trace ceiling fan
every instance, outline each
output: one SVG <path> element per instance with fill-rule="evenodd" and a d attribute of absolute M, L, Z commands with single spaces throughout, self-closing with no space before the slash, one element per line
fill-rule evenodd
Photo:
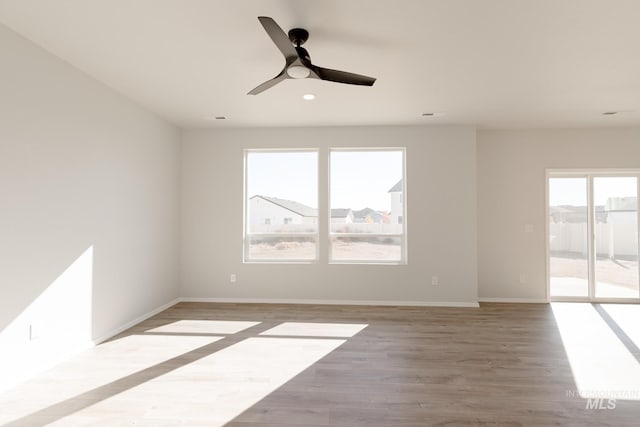
<path fill-rule="evenodd" d="M 377 79 L 371 77 L 347 72 L 319 67 L 312 64 L 307 50 L 300 46 L 308 40 L 309 34 L 307 30 L 300 28 L 291 29 L 287 35 L 282 29 L 272 18 L 260 16 L 258 19 L 267 33 L 285 58 L 285 66 L 277 76 L 261 84 L 247 94 L 256 95 L 286 79 L 294 79 L 311 78 L 347 84 L 357 85 L 372 86 Z"/>

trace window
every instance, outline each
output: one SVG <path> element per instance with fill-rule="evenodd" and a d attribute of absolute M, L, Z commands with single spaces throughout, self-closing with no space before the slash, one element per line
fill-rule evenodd
<path fill-rule="evenodd" d="M 244 260 L 252 262 L 271 262 L 275 261 L 300 262 L 316 261 L 318 257 L 318 180 L 317 163 L 318 153 L 314 150 L 246 150 L 245 155 L 245 211 Z"/>
<path fill-rule="evenodd" d="M 368 148 L 364 149 L 328 149 L 328 167 L 320 171 L 322 176 L 329 178 L 328 187 L 323 185 L 323 191 L 329 191 L 328 206 L 325 201 L 318 210 L 318 150 L 245 150 L 244 262 L 316 262 L 321 252 L 333 263 L 360 263 L 405 264 L 407 259 L 406 240 L 406 205 L 405 150 L 401 148 L 380 149 Z M 319 222 L 328 229 L 329 239 L 319 241 Z"/>
<path fill-rule="evenodd" d="M 332 149 L 330 153 L 330 210 L 331 214 L 330 231 L 330 261 L 338 263 L 390 263 L 397 264 L 406 262 L 406 197 L 404 173 L 404 163 L 405 153 L 403 149 Z"/>

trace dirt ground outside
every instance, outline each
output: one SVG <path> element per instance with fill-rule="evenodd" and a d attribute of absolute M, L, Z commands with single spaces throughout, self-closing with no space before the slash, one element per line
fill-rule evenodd
<path fill-rule="evenodd" d="M 604 258 L 598 258 L 596 261 L 596 280 L 615 284 L 626 287 L 638 289 L 638 261 Z M 587 261 L 585 258 L 552 256 L 550 259 L 550 271 L 551 277 L 573 277 L 587 280 L 588 275 L 588 268 Z"/>
<path fill-rule="evenodd" d="M 637 260 L 623 259 L 612 259 L 604 257 L 596 259 L 596 296 L 603 297 L 638 297 L 638 291 L 639 273 Z M 550 257 L 551 296 L 588 296 L 588 264 L 586 259 L 577 255 L 566 254 L 561 256 L 557 255 Z"/>
<path fill-rule="evenodd" d="M 363 241 L 357 241 L 335 240 L 332 246 L 332 254 L 333 260 L 340 261 L 399 261 L 401 258 L 401 246 L 397 243 L 378 243 Z M 251 244 L 250 251 L 251 258 L 257 260 L 264 259 L 283 260 L 287 259 L 306 260 L 315 259 L 316 251 L 316 244 L 313 242 L 283 241 L 274 244 L 266 243 Z"/>

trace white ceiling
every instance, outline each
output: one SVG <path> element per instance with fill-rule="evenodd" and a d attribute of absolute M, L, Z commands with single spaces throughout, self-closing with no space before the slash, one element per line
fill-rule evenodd
<path fill-rule="evenodd" d="M 184 127 L 299 126 L 398 124 L 469 124 L 483 128 L 617 126 L 640 125 L 640 1 L 636 0 L 137 0 L 0 0 L 0 21 L 23 36 L 171 122 Z M 286 32 L 293 27 L 305 27 L 311 34 L 306 46 L 315 65 L 373 76 L 378 79 L 373 87 L 352 86 L 309 79 L 286 81 L 255 97 L 246 92 L 280 72 L 285 61 L 256 18 L 260 15 L 273 17 Z M 303 93 L 316 93 L 316 101 L 303 101 Z M 428 118 L 420 116 L 424 112 L 436 112 L 444 115 Z M 604 111 L 625 111 L 613 116 L 602 116 Z M 210 120 L 214 116 L 228 116 L 226 121 Z"/>

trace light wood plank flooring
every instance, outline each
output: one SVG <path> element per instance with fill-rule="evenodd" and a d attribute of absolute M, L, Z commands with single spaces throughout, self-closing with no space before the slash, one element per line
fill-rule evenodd
<path fill-rule="evenodd" d="M 622 369 L 618 360 L 626 361 L 626 397 L 609 401 L 610 394 L 597 406 L 577 393 L 585 380 L 575 377 L 589 371 L 589 366 L 571 366 L 594 357 L 587 341 L 570 338 L 577 348 L 565 350 L 568 334 L 578 334 L 579 326 L 565 327 L 558 324 L 574 318 L 573 305 L 563 318 L 547 304 L 484 304 L 479 308 L 370 307 L 352 306 L 180 303 L 139 325 L 0 396 L 0 426 L 243 426 L 370 426 L 636 426 L 640 424 L 640 383 L 633 384 L 640 359 L 638 332 L 616 322 L 617 314 L 602 314 L 603 332 L 613 336 L 603 364 L 591 366 L 599 381 L 615 380 L 615 372 L 608 376 L 606 369 Z M 633 316 L 639 314 L 640 306 L 627 306 Z M 597 307 L 588 305 L 584 312 L 598 314 Z"/>

